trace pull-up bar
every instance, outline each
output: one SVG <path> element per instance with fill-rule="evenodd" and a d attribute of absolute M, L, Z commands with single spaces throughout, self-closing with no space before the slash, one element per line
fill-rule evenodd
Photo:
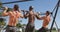
<path fill-rule="evenodd" d="M 19 1 L 15 1 L 11 2 L 1 3 L 2 4 L 6 4 L 17 3 L 22 2 L 31 1 L 33 0 L 23 0 Z"/>

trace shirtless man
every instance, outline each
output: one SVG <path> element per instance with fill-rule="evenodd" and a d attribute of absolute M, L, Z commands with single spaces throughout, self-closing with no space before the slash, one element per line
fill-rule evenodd
<path fill-rule="evenodd" d="M 50 21 L 50 12 L 48 11 L 46 11 L 46 16 L 41 17 L 37 15 L 37 17 L 39 20 L 43 20 L 42 28 L 37 31 L 40 32 L 47 32 L 47 27 Z"/>
<path fill-rule="evenodd" d="M 8 8 L 6 6 L 3 13 L 3 16 L 9 16 L 9 21 L 5 32 L 16 32 L 16 26 L 18 22 L 18 18 L 22 18 L 23 17 L 20 11 L 19 12 L 19 8 L 18 5 L 14 5 L 13 11 L 11 11 L 7 12 Z"/>
<path fill-rule="evenodd" d="M 28 18 L 28 23 L 26 27 L 25 32 L 35 32 L 34 29 L 34 25 L 35 17 L 34 13 L 35 14 L 33 11 L 33 7 L 31 5 L 29 8 L 29 12 L 25 14 L 25 18 L 29 17 Z"/>

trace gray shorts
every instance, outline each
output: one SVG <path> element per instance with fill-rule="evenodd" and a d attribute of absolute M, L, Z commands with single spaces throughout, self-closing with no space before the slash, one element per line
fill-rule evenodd
<path fill-rule="evenodd" d="M 16 32 L 16 27 L 12 26 L 7 25 L 9 26 L 6 27 L 6 31 L 4 32 Z"/>
<path fill-rule="evenodd" d="M 48 30 L 48 28 L 46 28 L 42 27 L 42 28 L 37 31 L 40 32 L 47 32 Z"/>
<path fill-rule="evenodd" d="M 34 28 L 34 24 L 28 23 L 26 27 L 25 32 L 35 32 Z"/>

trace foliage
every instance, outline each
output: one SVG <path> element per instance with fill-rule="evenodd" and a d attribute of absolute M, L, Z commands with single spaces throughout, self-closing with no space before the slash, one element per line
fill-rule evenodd
<path fill-rule="evenodd" d="M 19 28 L 20 27 L 21 27 L 23 26 L 19 23 L 15 26 Z"/>
<path fill-rule="evenodd" d="M 2 2 L 0 2 L 0 9 L 2 6 Z"/>
<path fill-rule="evenodd" d="M 19 27 L 23 28 L 21 27 L 26 26 L 26 24 L 21 24 L 22 20 L 20 20 L 16 26 L 16 27 L 20 28 Z"/>
<path fill-rule="evenodd" d="M 2 15 L 1 11 L 0 13 L 0 17 Z"/>
<path fill-rule="evenodd" d="M 4 21 L 6 20 L 4 18 L 0 18 L 0 25 L 1 25 L 5 26 L 6 24 Z"/>
<path fill-rule="evenodd" d="M 54 27 L 51 29 L 56 30 L 56 28 Z"/>

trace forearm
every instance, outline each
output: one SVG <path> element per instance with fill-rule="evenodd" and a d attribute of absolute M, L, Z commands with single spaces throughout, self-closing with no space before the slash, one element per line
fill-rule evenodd
<path fill-rule="evenodd" d="M 25 20 L 27 17 L 25 14 L 24 16 Z"/>
<path fill-rule="evenodd" d="M 36 17 L 37 19 L 41 19 L 40 18 L 37 14 Z"/>
<path fill-rule="evenodd" d="M 5 7 L 3 12 L 3 16 L 4 16 L 8 15 L 7 11 L 8 9 L 9 8 Z"/>
<path fill-rule="evenodd" d="M 36 17 L 38 20 L 42 20 L 44 18 L 39 16 L 40 15 L 36 15 Z"/>
<path fill-rule="evenodd" d="M 24 18 L 27 18 L 29 15 L 29 13 L 25 13 L 27 14 L 24 14 Z"/>
<path fill-rule="evenodd" d="M 21 16 L 21 18 L 24 18 L 24 16 Z"/>
<path fill-rule="evenodd" d="M 2 15 L 5 16 L 7 15 L 7 10 L 4 10 Z"/>
<path fill-rule="evenodd" d="M 7 11 L 8 10 L 4 10 L 3 13 L 6 13 Z"/>
<path fill-rule="evenodd" d="M 20 13 L 18 16 L 20 16 L 20 18 L 24 18 L 24 15 Z"/>

